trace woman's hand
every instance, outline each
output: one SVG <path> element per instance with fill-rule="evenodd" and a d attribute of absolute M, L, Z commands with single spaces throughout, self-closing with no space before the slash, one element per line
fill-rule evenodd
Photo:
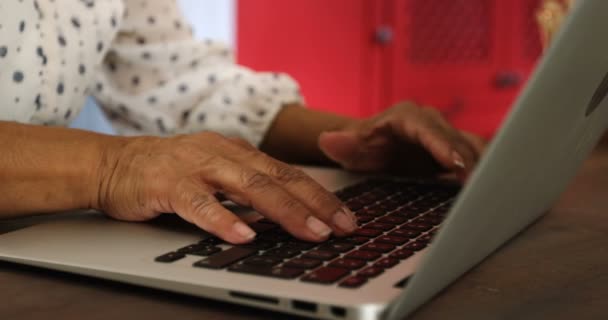
<path fill-rule="evenodd" d="M 144 137 L 138 138 L 126 138 L 120 147 L 108 150 L 101 171 L 97 201 L 97 207 L 116 219 L 132 221 L 148 220 L 161 214 L 175 212 L 184 219 L 232 243 L 243 243 L 252 240 L 256 234 L 234 214 L 221 205 L 216 196 L 220 194 L 242 205 L 250 206 L 268 218 L 281 224 L 287 231 L 304 240 L 319 241 L 326 239 L 332 231 L 339 235 L 352 232 L 356 227 L 354 215 L 334 196 L 301 171 L 264 154 L 242 140 L 231 139 L 212 133 L 206 132 L 201 134 L 163 138 Z"/>
<path fill-rule="evenodd" d="M 353 122 L 341 129 L 322 133 L 319 138 L 319 147 L 328 157 L 348 170 L 369 172 L 396 171 L 405 171 L 416 174 L 429 173 L 429 171 L 438 169 L 438 165 L 449 171 L 458 173 L 463 179 L 473 169 L 485 145 L 483 140 L 471 134 L 453 129 L 436 109 L 419 107 L 412 103 L 405 102 L 397 105 L 374 117 L 365 120 Z"/>

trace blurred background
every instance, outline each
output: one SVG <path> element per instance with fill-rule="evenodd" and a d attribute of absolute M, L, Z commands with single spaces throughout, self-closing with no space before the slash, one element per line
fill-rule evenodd
<path fill-rule="evenodd" d="M 455 126 L 489 137 L 494 133 L 514 99 L 531 72 L 542 51 L 542 31 L 538 23 L 541 9 L 567 0 L 288 0 L 179 0 L 184 12 L 193 24 L 196 37 L 220 39 L 236 49 L 238 62 L 257 70 L 286 72 L 299 81 L 308 106 L 358 117 L 372 115 L 402 99 L 438 108 Z M 111 128 L 97 120 L 98 114 L 94 107 L 88 106 L 75 125 L 106 132 Z"/>

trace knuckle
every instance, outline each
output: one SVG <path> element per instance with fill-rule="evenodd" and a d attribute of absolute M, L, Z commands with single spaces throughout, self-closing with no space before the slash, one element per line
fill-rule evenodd
<path fill-rule="evenodd" d="M 296 168 L 286 165 L 280 164 L 278 165 L 272 165 L 270 169 L 270 173 L 273 178 L 279 182 L 284 184 L 291 183 L 295 184 L 304 182 L 308 181 L 308 177 L 300 170 Z"/>
<path fill-rule="evenodd" d="M 244 171 L 241 175 L 241 183 L 243 187 L 249 189 L 249 188 L 254 189 L 267 189 L 272 183 L 272 179 L 267 175 L 263 173 L 259 172 L 250 172 Z"/>
<path fill-rule="evenodd" d="M 440 119 L 443 117 L 441 113 L 438 109 L 431 107 L 425 107 L 423 110 L 424 114 L 429 117 L 436 119 Z"/>
<path fill-rule="evenodd" d="M 198 194 L 193 196 L 191 200 L 191 205 L 197 217 L 198 217 L 207 224 L 215 224 L 222 216 L 216 211 L 212 210 L 216 202 L 213 196 L 206 194 Z"/>
<path fill-rule="evenodd" d="M 419 108 L 417 104 L 412 101 L 402 101 L 393 106 L 392 109 L 396 110 L 397 111 L 408 111 L 413 109 L 417 109 Z"/>
<path fill-rule="evenodd" d="M 212 195 L 207 194 L 197 194 L 193 196 L 192 197 L 190 203 L 191 206 L 195 212 L 201 213 L 208 212 L 213 203 L 215 203 L 215 202 Z"/>
<path fill-rule="evenodd" d="M 212 153 L 210 154 L 205 154 L 204 156 L 200 157 L 200 164 L 208 170 L 215 169 L 223 167 L 222 166 L 226 161 L 222 156 Z"/>
<path fill-rule="evenodd" d="M 237 145 L 247 149 L 255 149 L 249 142 L 241 138 L 237 137 L 231 137 L 233 138 L 228 138 L 228 140 Z"/>
<path fill-rule="evenodd" d="M 291 215 L 299 210 L 303 208 L 302 204 L 296 199 L 292 197 L 285 197 L 285 198 L 281 200 L 279 204 L 280 208 L 284 210 L 283 213 L 287 215 Z"/>

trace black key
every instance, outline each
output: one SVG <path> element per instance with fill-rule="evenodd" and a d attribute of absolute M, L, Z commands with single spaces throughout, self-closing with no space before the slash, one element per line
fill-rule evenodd
<path fill-rule="evenodd" d="M 318 248 L 319 250 L 328 251 L 338 252 L 339 253 L 346 252 L 354 248 L 354 245 L 349 243 L 343 242 L 333 242 L 331 243 L 327 243 L 322 245 Z"/>
<path fill-rule="evenodd" d="M 193 255 L 204 256 L 208 256 L 212 255 L 221 251 L 222 250 L 218 247 L 212 246 L 206 246 L 201 248 L 196 251 L 189 253 L 189 254 Z"/>
<path fill-rule="evenodd" d="M 375 217 L 374 216 L 364 215 L 356 216 L 358 225 L 364 224 L 369 222 L 375 219 Z"/>
<path fill-rule="evenodd" d="M 386 213 L 390 212 L 396 209 L 400 206 L 400 204 L 394 201 L 385 201 L 376 205 L 376 207 L 381 210 L 382 210 Z"/>
<path fill-rule="evenodd" d="M 436 192 L 433 193 L 433 194 L 425 199 L 425 201 L 428 201 L 437 204 L 439 204 L 443 202 L 449 198 L 444 195 L 441 195 Z"/>
<path fill-rule="evenodd" d="M 222 239 L 215 237 L 210 237 L 199 241 L 199 244 L 213 245 L 217 245 L 225 243 Z"/>
<path fill-rule="evenodd" d="M 416 219 L 416 222 L 421 223 L 423 223 L 431 225 L 439 225 L 442 221 L 443 220 L 442 218 L 432 217 L 427 214 L 423 216 Z"/>
<path fill-rule="evenodd" d="M 344 202 L 350 199 L 351 198 L 351 194 L 347 193 L 349 192 L 345 192 L 341 190 L 333 193 L 340 199 L 340 200 Z"/>
<path fill-rule="evenodd" d="M 316 259 L 300 258 L 295 258 L 288 261 L 283 264 L 284 267 L 294 268 L 311 269 L 318 267 L 318 266 L 323 263 L 321 261 Z"/>
<path fill-rule="evenodd" d="M 356 198 L 357 200 L 366 205 L 374 204 L 377 201 L 385 197 L 374 194 L 370 193 L 366 193 L 366 194 L 361 195 Z"/>
<path fill-rule="evenodd" d="M 384 215 L 387 212 L 384 210 L 376 206 L 372 206 L 358 211 L 358 215 L 365 216 L 363 215 L 376 217 Z"/>
<path fill-rule="evenodd" d="M 323 267 L 316 270 L 304 276 L 301 280 L 307 282 L 311 282 L 323 284 L 330 284 L 335 282 L 339 280 L 351 272 L 347 269 L 331 267 Z"/>
<path fill-rule="evenodd" d="M 354 235 L 368 237 L 375 237 L 383 233 L 381 230 L 364 228 L 360 228 L 356 230 L 355 229 Z"/>
<path fill-rule="evenodd" d="M 375 229 L 385 231 L 387 231 L 392 229 L 396 226 L 392 224 L 390 224 L 377 222 L 378 220 L 375 222 L 370 223 L 366 225 L 365 224 L 365 228 Z"/>
<path fill-rule="evenodd" d="M 396 216 L 400 216 L 409 219 L 413 218 L 421 214 L 421 212 L 413 210 L 409 208 L 400 208 L 392 213 L 391 215 Z"/>
<path fill-rule="evenodd" d="M 293 239 L 293 237 L 289 234 L 283 230 L 279 228 L 278 228 L 267 231 L 261 234 L 259 234 L 257 238 L 273 242 L 282 242 L 288 239 Z"/>
<path fill-rule="evenodd" d="M 318 245 L 318 243 L 309 242 L 297 240 L 291 240 L 293 241 L 286 242 L 282 244 L 281 248 L 288 248 L 302 251 L 311 249 Z"/>
<path fill-rule="evenodd" d="M 290 268 L 280 267 L 264 266 L 254 265 L 241 264 L 237 264 L 229 267 L 227 270 L 234 272 L 244 273 L 278 278 L 285 279 L 292 279 L 296 278 L 306 271 L 303 269 Z"/>
<path fill-rule="evenodd" d="M 275 247 L 277 244 L 276 242 L 272 242 L 267 240 L 260 239 L 256 239 L 251 242 L 241 245 L 241 247 L 242 247 L 259 250 L 267 250 Z"/>
<path fill-rule="evenodd" d="M 375 240 L 376 242 L 393 244 L 400 245 L 405 243 L 409 241 L 409 238 L 395 236 L 385 235 L 380 237 L 379 237 Z"/>
<path fill-rule="evenodd" d="M 246 259 L 241 263 L 249 265 L 266 266 L 274 266 L 282 262 L 283 260 L 284 259 L 278 257 L 264 256 L 254 256 Z"/>
<path fill-rule="evenodd" d="M 394 258 L 385 258 L 376 262 L 374 265 L 376 267 L 387 269 L 392 267 L 399 263 L 399 260 Z"/>
<path fill-rule="evenodd" d="M 391 199 L 399 202 L 403 205 L 408 204 L 408 203 L 418 199 L 420 197 L 416 194 L 412 193 L 405 193 L 402 192 L 392 195 Z"/>
<path fill-rule="evenodd" d="M 395 225 L 399 225 L 409 220 L 408 218 L 397 215 L 392 215 L 391 213 L 391 215 L 379 218 L 377 221 L 377 222 L 387 224 Z"/>
<path fill-rule="evenodd" d="M 370 278 L 375 277 L 384 272 L 384 268 L 377 267 L 373 266 L 366 268 L 358 272 L 357 275 L 358 276 L 366 278 Z"/>
<path fill-rule="evenodd" d="M 414 252 L 410 250 L 406 249 L 400 249 L 393 252 L 389 255 L 391 258 L 403 260 L 404 259 L 406 259 L 413 255 Z"/>
<path fill-rule="evenodd" d="M 208 246 L 209 245 L 203 244 L 193 244 L 181 248 L 177 250 L 177 252 L 187 254 L 197 251 L 201 250 Z"/>
<path fill-rule="evenodd" d="M 416 239 L 418 241 L 423 242 L 428 244 L 432 239 L 433 236 L 429 234 L 425 234 Z"/>
<path fill-rule="evenodd" d="M 350 253 L 345 256 L 345 258 L 354 259 L 358 259 L 366 261 L 373 261 L 377 259 L 381 256 L 381 253 L 376 251 L 357 250 Z"/>
<path fill-rule="evenodd" d="M 255 222 L 269 224 L 273 225 L 277 225 L 277 226 L 279 225 L 274 222 L 266 218 L 263 218 L 258 220 Z"/>
<path fill-rule="evenodd" d="M 428 224 L 420 223 L 419 223 L 415 221 L 406 224 L 402 226 L 403 228 L 412 230 L 423 231 L 423 232 L 433 228 L 433 226 Z"/>
<path fill-rule="evenodd" d="M 282 258 L 290 258 L 295 256 L 299 254 L 302 250 L 284 247 L 280 247 L 273 249 L 269 250 L 264 253 L 264 256 L 270 256 Z"/>
<path fill-rule="evenodd" d="M 438 206 L 439 204 L 439 203 L 431 201 L 429 201 L 422 199 L 424 200 L 416 201 L 414 204 L 415 206 L 424 210 L 427 211 Z"/>
<path fill-rule="evenodd" d="M 352 243 L 358 245 L 360 245 L 370 241 L 370 238 L 366 237 L 356 236 L 351 236 L 349 237 L 341 238 L 340 240 L 345 242 Z"/>
<path fill-rule="evenodd" d="M 169 253 L 156 257 L 155 260 L 157 262 L 168 263 L 176 261 L 181 259 L 185 257 L 185 254 L 176 252 L 169 252 Z"/>
<path fill-rule="evenodd" d="M 391 244 L 383 243 L 378 243 L 374 242 L 372 243 L 366 244 L 365 246 L 361 247 L 361 250 L 374 251 L 384 253 L 391 251 L 395 248 L 395 246 Z"/>
<path fill-rule="evenodd" d="M 313 251 L 306 252 L 303 256 L 303 257 L 312 259 L 323 260 L 330 260 L 338 256 L 339 254 L 335 252 L 319 250 L 311 250 Z"/>
<path fill-rule="evenodd" d="M 432 213 L 436 213 L 445 215 L 450 209 L 449 205 L 442 205 L 442 206 L 435 208 L 431 211 Z"/>
<path fill-rule="evenodd" d="M 427 208 L 419 207 L 415 205 L 409 205 L 408 208 L 409 209 L 413 211 L 419 213 L 417 214 L 422 214 L 427 212 L 430 210 Z"/>
<path fill-rule="evenodd" d="M 345 204 L 350 210 L 355 211 L 356 211 L 364 207 L 365 205 L 365 203 L 360 201 L 359 200 L 355 198 L 356 199 L 352 199 L 346 202 Z"/>
<path fill-rule="evenodd" d="M 352 276 L 348 278 L 347 278 L 341 282 L 340 282 L 339 286 L 341 287 L 350 288 L 357 288 L 361 286 L 367 282 L 367 279 L 363 277 L 356 276 Z"/>
<path fill-rule="evenodd" d="M 250 256 L 258 252 L 254 249 L 245 248 L 241 247 L 233 247 L 223 251 L 199 261 L 193 264 L 194 266 L 199 267 L 215 269 L 221 269 L 234 263 Z"/>
<path fill-rule="evenodd" d="M 392 236 L 402 237 L 411 238 L 409 239 L 417 237 L 422 233 L 420 231 L 412 230 L 411 230 L 401 228 L 388 233 L 390 234 L 387 235 Z"/>
<path fill-rule="evenodd" d="M 418 241 L 414 241 L 414 242 L 409 243 L 402 248 L 414 251 L 418 251 L 424 249 L 427 245 L 427 243 L 422 242 Z"/>
<path fill-rule="evenodd" d="M 342 258 L 334 261 L 329 264 L 328 266 L 332 267 L 349 269 L 351 270 L 355 270 L 360 268 L 366 265 L 365 261 L 358 259 L 354 259 Z"/>
<path fill-rule="evenodd" d="M 425 214 L 424 216 L 427 217 L 438 219 L 440 220 L 440 222 L 444 220 L 445 218 L 445 213 L 441 212 L 433 211 L 430 212 Z"/>
<path fill-rule="evenodd" d="M 265 223 L 254 222 L 249 224 L 249 227 L 254 230 L 258 234 L 266 232 L 266 231 L 274 229 L 278 227 L 277 225 Z"/>

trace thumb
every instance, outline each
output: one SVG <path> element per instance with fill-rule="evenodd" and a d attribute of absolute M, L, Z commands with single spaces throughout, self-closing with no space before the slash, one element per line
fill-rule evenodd
<path fill-rule="evenodd" d="M 353 131 L 333 131 L 329 132 L 323 132 L 319 137 L 318 143 L 321 151 L 330 159 L 338 163 L 343 165 L 349 162 L 356 157 L 359 152 L 360 141 L 358 135 Z"/>

